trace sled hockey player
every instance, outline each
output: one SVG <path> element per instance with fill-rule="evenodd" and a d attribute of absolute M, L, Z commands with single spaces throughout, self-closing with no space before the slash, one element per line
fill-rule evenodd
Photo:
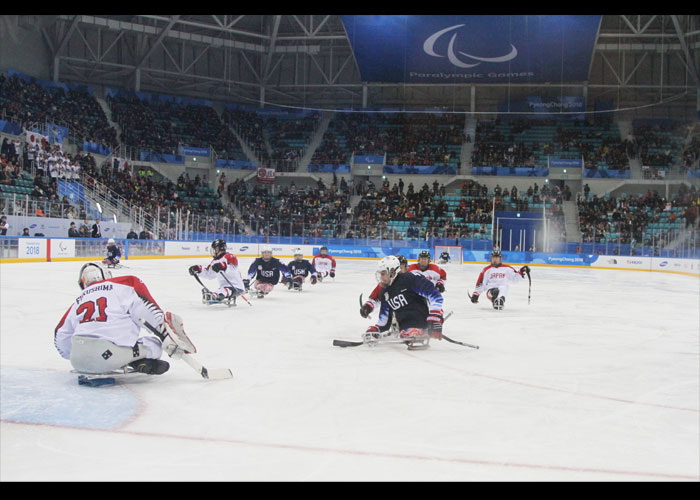
<path fill-rule="evenodd" d="M 491 264 L 485 267 L 481 272 L 477 280 L 475 289 L 470 298 L 471 302 L 475 304 L 477 303 L 481 294 L 486 290 L 486 296 L 492 303 L 493 308 L 497 310 L 503 310 L 510 284 L 517 282 L 524 278 L 527 273 L 529 275 L 530 269 L 527 265 L 523 266 L 518 270 L 507 264 L 502 264 L 502 255 L 499 247 L 494 247 L 490 256 Z"/>
<path fill-rule="evenodd" d="M 254 287 L 258 298 L 263 298 L 270 293 L 276 284 L 280 281 L 280 276 L 284 280 L 291 280 L 291 274 L 289 269 L 278 259 L 272 256 L 272 249 L 268 246 L 263 246 L 261 252 L 261 257 L 256 258 L 248 270 L 248 278 L 244 283 L 248 291 L 251 279 L 255 278 Z"/>
<path fill-rule="evenodd" d="M 364 318 L 368 318 L 375 308 L 380 305 L 383 285 L 379 283 L 370 294 L 368 300 L 361 306 L 360 315 Z M 389 310 L 390 317 L 385 326 L 381 330 L 382 334 L 386 336 L 399 333 L 399 329 L 393 311 Z M 406 273 L 408 265 L 406 258 L 402 255 L 396 255 L 400 265 L 399 273 Z"/>
<path fill-rule="evenodd" d="M 327 276 L 331 278 L 335 278 L 336 270 L 336 261 L 332 256 L 328 254 L 328 250 L 326 246 L 322 246 L 319 251 L 319 253 L 312 259 L 312 263 L 318 274 L 318 280 L 321 281 Z"/>
<path fill-rule="evenodd" d="M 121 256 L 121 252 L 119 248 L 116 244 L 114 239 L 110 238 L 107 244 L 107 255 L 103 262 L 108 268 L 113 268 L 119 265 L 119 263 Z"/>
<path fill-rule="evenodd" d="M 102 374 L 124 369 L 151 375 L 161 375 L 169 369 L 169 363 L 161 358 L 163 351 L 172 357 L 181 356 L 184 351 L 171 334 L 173 327 L 170 321 L 172 314 L 163 312 L 143 282 L 135 276 L 112 277 L 111 272 L 96 263 L 86 263 L 80 270 L 78 283 L 82 292 L 69 308 L 55 328 L 54 343 L 60 355 L 69 360 L 76 371 L 86 374 Z M 146 321 L 162 334 L 163 340 L 155 336 L 139 336 L 142 327 L 141 318 Z"/>
<path fill-rule="evenodd" d="M 445 289 L 444 283 L 446 280 L 446 272 L 435 264 L 430 262 L 431 258 L 430 253 L 426 250 L 419 252 L 418 262 L 409 266 L 408 271 L 413 273 L 417 273 L 422 275 L 430 281 L 437 288 L 440 293 L 444 293 Z"/>
<path fill-rule="evenodd" d="M 227 252 L 226 242 L 221 239 L 216 239 L 211 243 L 210 252 L 213 258 L 212 262 L 205 268 L 199 265 L 194 265 L 189 268 L 189 273 L 196 277 L 200 275 L 206 279 L 217 279 L 219 287 L 214 291 L 210 291 L 206 288 L 202 288 L 202 299 L 206 302 L 222 302 L 230 300 L 235 304 L 236 297 L 245 293 L 245 286 L 238 265 L 238 261 L 235 256 Z"/>
<path fill-rule="evenodd" d="M 295 248 L 293 254 L 294 260 L 290 261 L 287 266 L 293 279 L 285 281 L 290 290 L 302 291 L 302 286 L 307 276 L 310 277 L 310 281 L 312 285 L 317 284 L 318 274 L 313 264 L 304 258 L 301 248 Z"/>
<path fill-rule="evenodd" d="M 450 263 L 451 257 L 449 253 L 450 252 L 444 251 L 440 254 L 439 258 L 438 263 L 442 265 Z"/>
<path fill-rule="evenodd" d="M 375 276 L 382 288 L 380 295 L 380 307 L 379 316 L 376 324 L 369 327 L 363 335 L 363 341 L 371 345 L 377 343 L 382 335 L 382 331 L 389 324 L 391 313 L 395 316 L 399 330 L 399 339 L 410 341 L 412 345 L 421 345 L 427 347 L 430 338 L 442 339 L 443 305 L 443 298 L 440 292 L 423 276 L 409 272 L 400 272 L 401 265 L 397 256 L 389 256 L 384 258 L 379 262 Z"/>

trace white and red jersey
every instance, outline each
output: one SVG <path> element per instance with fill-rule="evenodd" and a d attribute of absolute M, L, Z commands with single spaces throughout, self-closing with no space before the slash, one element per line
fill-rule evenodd
<path fill-rule="evenodd" d="M 336 269 L 336 261 L 331 255 L 327 254 L 325 256 L 320 254 L 313 257 L 312 263 L 315 269 L 320 273 L 328 273 L 332 269 Z"/>
<path fill-rule="evenodd" d="M 443 285 L 446 280 L 446 272 L 438 266 L 431 262 L 425 270 L 421 269 L 418 263 L 415 263 L 408 266 L 407 271 L 416 274 L 420 274 L 429 280 L 430 280 L 433 285 L 437 285 L 438 283 L 442 283 Z"/>
<path fill-rule="evenodd" d="M 516 269 L 509 265 L 505 264 L 502 264 L 498 266 L 488 265 L 482 270 L 477 280 L 475 289 L 473 293 L 478 296 L 484 291 L 492 288 L 507 289 L 509 283 L 518 281 L 523 278 Z"/>
<path fill-rule="evenodd" d="M 217 278 L 220 288 L 229 287 L 232 285 L 237 289 L 244 290 L 244 286 L 239 268 L 239 264 L 237 258 L 228 252 L 218 258 L 213 259 L 207 267 L 202 269 L 201 275 L 207 279 L 212 279 Z M 224 268 L 224 270 L 220 272 L 215 272 L 210 268 L 216 263 L 221 264 Z"/>
<path fill-rule="evenodd" d="M 55 346 L 63 358 L 69 359 L 72 346 L 72 336 L 78 335 L 102 338 L 119 346 L 130 347 L 134 346 L 139 338 L 139 333 L 142 327 L 141 317 L 157 329 L 163 324 L 164 313 L 153 298 L 146 286 L 140 279 L 134 276 L 123 276 L 96 282 L 85 288 L 61 319 L 55 330 L 54 339 Z"/>
<path fill-rule="evenodd" d="M 381 300 L 381 294 L 383 287 L 381 283 L 379 283 L 370 294 L 368 299 L 364 303 L 365 305 L 369 305 L 373 310 L 380 304 Z"/>

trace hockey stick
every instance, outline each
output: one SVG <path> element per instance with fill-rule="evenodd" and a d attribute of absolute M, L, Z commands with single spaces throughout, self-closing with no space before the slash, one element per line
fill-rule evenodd
<path fill-rule="evenodd" d="M 229 379 L 234 377 L 231 370 L 226 368 L 220 369 L 209 370 L 194 359 L 191 354 L 186 353 L 182 353 L 178 356 L 202 376 L 202 378 L 212 380 Z M 140 318 L 141 323 L 162 341 L 165 341 L 166 335 L 164 335 L 144 319 Z"/>
<path fill-rule="evenodd" d="M 222 270 L 219 274 L 223 277 L 230 286 L 235 290 L 236 288 L 226 277 L 223 273 L 223 271 Z M 253 306 L 252 305 L 244 295 L 244 294 L 237 295 L 242 298 L 247 302 L 249 306 Z"/>
<path fill-rule="evenodd" d="M 530 275 L 529 266 L 528 269 L 526 273 L 528 277 L 529 284 L 528 289 L 528 305 L 530 304 L 531 288 L 531 279 Z"/>

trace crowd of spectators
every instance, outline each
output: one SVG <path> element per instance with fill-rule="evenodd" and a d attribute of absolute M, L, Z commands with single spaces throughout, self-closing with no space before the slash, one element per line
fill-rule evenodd
<path fill-rule="evenodd" d="M 387 155 L 387 165 L 432 165 L 453 162 L 457 159 L 451 146 L 461 147 L 464 141 L 464 118 L 460 115 L 442 114 L 382 113 L 337 113 L 329 125 L 320 145 L 314 153 L 311 164 L 347 164 L 352 153 Z"/>
<path fill-rule="evenodd" d="M 115 146 L 118 142 L 116 131 L 110 124 L 104 112 L 95 98 L 87 92 L 76 90 L 65 90 L 61 87 L 53 87 L 47 88 L 36 82 L 29 82 L 15 75 L 8 77 L 0 73 L 0 115 L 6 120 L 11 121 L 26 127 L 36 123 L 41 124 L 48 122 L 58 125 L 68 127 L 75 141 L 81 145 L 84 140 L 107 146 Z"/>
<path fill-rule="evenodd" d="M 136 96 L 120 94 L 116 96 L 107 96 L 106 99 L 112 113 L 112 120 L 119 124 L 121 131 L 121 141 L 130 146 L 158 153 L 179 154 L 178 145 L 205 148 L 211 147 L 219 153 L 237 149 L 237 140 L 230 130 L 224 125 L 215 110 L 211 106 L 180 103 L 168 101 L 163 102 L 142 100 Z"/>
<path fill-rule="evenodd" d="M 263 131 L 265 130 L 265 124 L 262 118 L 256 112 L 239 109 L 232 109 L 226 108 L 222 113 L 222 119 L 224 123 L 233 127 L 237 132 L 241 138 L 256 154 L 263 162 L 270 162 L 270 156 L 264 141 Z"/>
<path fill-rule="evenodd" d="M 508 136 L 504 135 L 499 129 L 501 119 L 479 120 L 476 125 L 474 146 L 472 152 L 472 166 L 500 166 L 535 167 L 535 151 L 538 145 L 529 146 L 523 141 L 514 136 L 529 129 L 535 125 L 532 120 L 521 119 L 517 120 L 513 119 L 507 122 L 510 128 Z"/>
<path fill-rule="evenodd" d="M 272 116 L 267 117 L 264 121 L 265 129 L 270 147 L 270 156 L 279 171 L 292 171 L 296 169 L 297 162 L 301 159 L 310 140 L 320 121 L 321 117 L 320 113 L 313 113 L 307 116 L 287 118 Z"/>
<path fill-rule="evenodd" d="M 700 203 L 700 193 L 694 185 L 689 188 L 681 183 L 678 193 L 669 199 L 660 196 L 657 191 L 648 190 L 643 196 L 600 197 L 593 195 L 590 199 L 582 198 L 578 200 L 579 222 L 583 242 L 597 242 L 608 239 L 610 234 L 619 234 L 619 238 L 614 238 L 615 242 L 634 245 L 644 243 L 648 245 L 658 245 L 668 241 L 678 233 L 678 229 L 672 228 L 649 232 L 648 225 L 666 220 L 671 223 L 681 221 L 685 228 L 697 228 L 698 210 Z M 672 211 L 673 207 L 680 207 L 680 212 Z"/>
<path fill-rule="evenodd" d="M 275 193 L 267 186 L 255 185 L 251 187 L 240 178 L 228 185 L 227 191 L 231 199 L 254 234 L 268 236 L 299 236 L 320 237 L 324 236 L 341 237 L 346 223 L 351 217 L 350 204 L 350 191 L 342 189 L 336 182 L 327 187 L 320 178 L 315 186 L 296 187 L 295 182 L 288 186 L 283 186 Z"/>

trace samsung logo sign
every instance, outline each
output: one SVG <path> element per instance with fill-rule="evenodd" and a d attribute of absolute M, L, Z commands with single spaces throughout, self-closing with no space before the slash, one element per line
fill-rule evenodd
<path fill-rule="evenodd" d="M 247 250 L 250 247 L 246 246 L 242 246 L 244 247 L 240 247 L 239 250 L 240 251 L 242 252 Z"/>
<path fill-rule="evenodd" d="M 660 263 L 659 266 L 662 267 L 666 267 L 664 266 L 668 265 L 668 261 L 664 261 Z"/>

